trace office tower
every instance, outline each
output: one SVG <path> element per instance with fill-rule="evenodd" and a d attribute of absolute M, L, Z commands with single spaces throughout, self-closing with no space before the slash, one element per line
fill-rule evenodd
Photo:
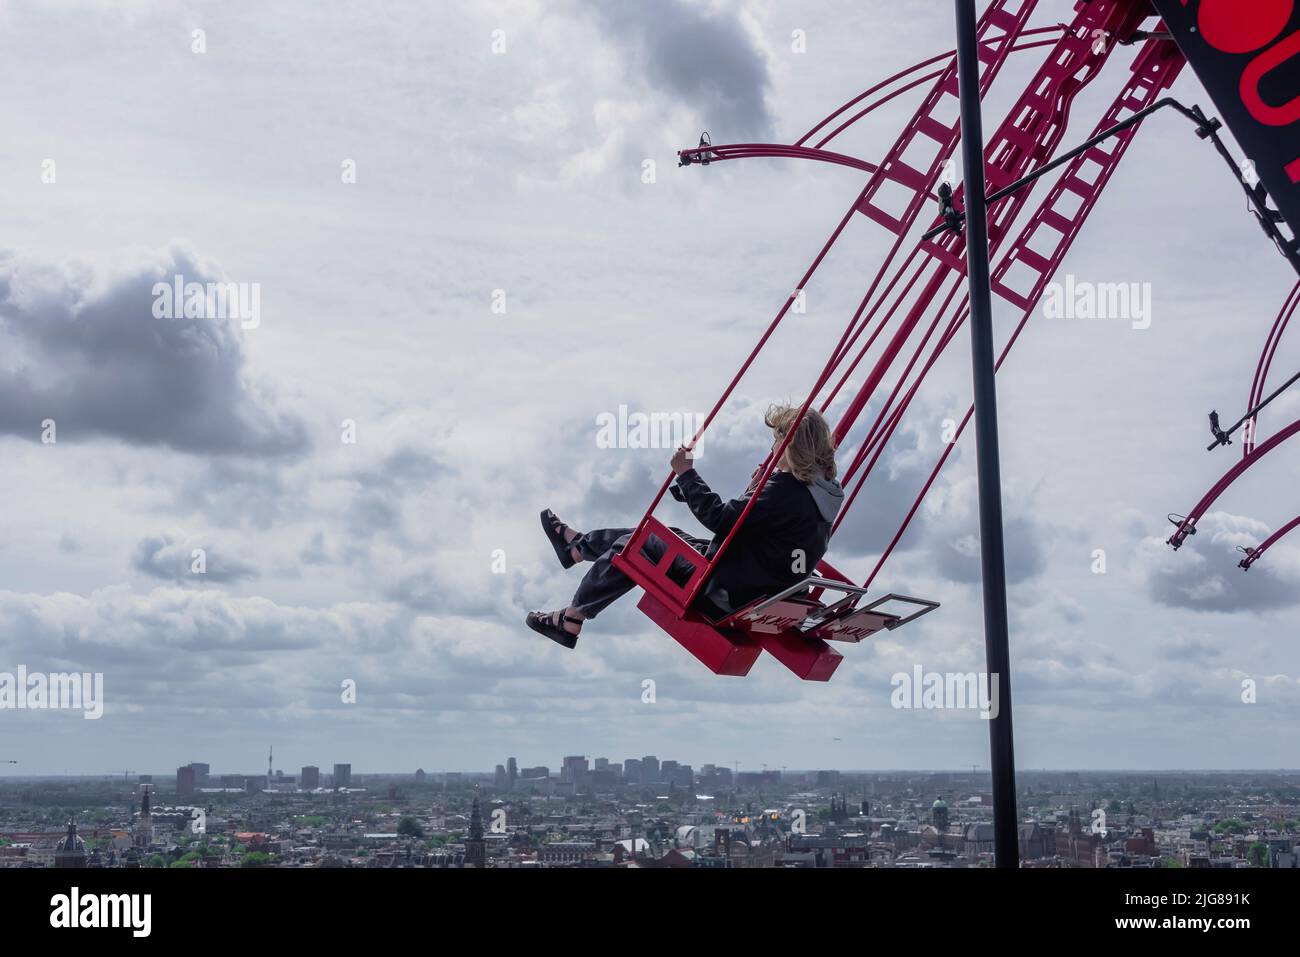
<path fill-rule="evenodd" d="M 569 756 L 564 758 L 561 771 L 561 781 L 579 785 L 587 782 L 588 763 L 585 756 Z"/>
<path fill-rule="evenodd" d="M 206 763 L 191 763 L 190 767 L 195 771 L 195 787 L 200 788 L 207 787 L 210 782 L 210 765 Z"/>
<path fill-rule="evenodd" d="M 194 794 L 196 787 L 196 780 L 195 769 L 191 766 L 177 768 L 176 775 L 176 791 L 178 797 L 186 797 Z"/>
<path fill-rule="evenodd" d="M 504 789 L 507 784 L 507 773 L 504 765 L 500 764 L 495 766 L 494 779 L 494 787 L 498 789 Z"/>
<path fill-rule="evenodd" d="M 518 777 L 518 765 L 515 757 L 509 757 L 507 763 L 507 782 L 509 787 L 513 787 Z"/>
<path fill-rule="evenodd" d="M 333 786 L 335 789 L 351 787 L 351 764 L 335 764 L 333 774 Z"/>
<path fill-rule="evenodd" d="M 658 757 L 651 755 L 641 758 L 641 782 L 647 784 L 656 782 L 660 780 L 660 767 Z"/>
<path fill-rule="evenodd" d="M 320 769 L 316 766 L 305 766 L 301 768 L 300 781 L 300 785 L 303 790 L 314 790 L 320 787 Z"/>

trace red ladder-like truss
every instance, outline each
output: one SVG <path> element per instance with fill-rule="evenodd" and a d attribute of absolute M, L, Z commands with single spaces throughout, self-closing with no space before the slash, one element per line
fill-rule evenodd
<path fill-rule="evenodd" d="M 960 138 L 955 59 L 947 52 L 890 77 L 841 106 L 792 145 L 702 143 L 679 154 L 683 166 L 755 157 L 806 159 L 859 169 L 868 180 L 707 416 L 691 445 L 705 432 L 856 214 L 864 215 L 897 237 L 802 404 L 801 415 L 814 405 L 827 412 L 864 362 L 866 371 L 833 428 L 837 439 L 851 455 L 842 477 L 848 496 L 834 527 L 841 526 L 926 377 L 967 319 L 965 237 L 960 230 L 945 231 L 932 240 L 910 238 L 925 202 L 934 196 Z M 952 451 L 947 446 L 885 552 L 861 587 L 823 560 L 807 581 L 712 622 L 693 608 L 711 570 L 727 551 L 757 498 L 757 490 L 714 556 L 707 560 L 653 516 L 674 476 L 667 477 L 615 564 L 645 589 L 639 608 L 717 674 L 745 675 L 764 649 L 804 680 L 829 680 L 842 657 L 827 641 L 860 641 L 884 629 L 894 629 L 935 608 L 936 603 L 891 594 L 866 604 L 867 591 L 901 538 Z M 1063 140 L 1075 98 L 1102 70 L 1118 46 L 1155 15 L 1145 0 L 1092 0 L 1078 3 L 1071 24 L 1027 30 L 1037 0 L 992 0 L 978 24 L 981 96 L 987 93 L 1011 52 L 1046 46 L 1049 54 L 984 148 L 988 192 L 994 193 L 1048 164 Z M 1023 312 L 997 363 L 1000 368 L 1137 133 L 1137 122 L 1071 160 L 1011 242 L 1005 242 L 1030 199 L 1031 187 L 1014 191 L 989 207 L 990 250 L 1001 255 L 993 270 L 993 290 Z M 1140 49 L 1125 85 L 1095 125 L 1096 136 L 1157 103 L 1187 62 L 1176 45 L 1158 31 Z M 878 165 L 825 149 L 828 143 L 879 106 L 930 80 L 934 81 L 906 129 Z M 854 425 L 889 374 L 895 381 L 863 437 L 853 436 Z M 761 466 L 757 488 L 762 490 L 793 431 Z M 675 559 L 690 567 L 688 577 L 669 577 Z M 831 603 L 822 602 L 828 591 L 844 595 Z M 955 190 L 954 206 L 963 207 L 961 188 Z M 897 602 L 919 609 L 903 615 Z"/>

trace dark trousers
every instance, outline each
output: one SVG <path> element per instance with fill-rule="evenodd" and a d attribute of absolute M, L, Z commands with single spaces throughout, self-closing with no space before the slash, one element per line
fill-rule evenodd
<path fill-rule="evenodd" d="M 571 605 L 588 618 L 593 618 L 616 600 L 635 587 L 635 583 L 613 565 L 613 558 L 625 548 L 635 529 L 602 529 L 585 533 L 572 543 L 580 550 L 583 559 L 592 563 L 576 590 Z M 682 558 L 676 558 L 670 567 L 669 576 L 680 583 L 686 581 L 692 569 Z M 664 555 L 665 545 L 652 536 L 643 548 L 643 553 L 653 562 Z M 703 555 L 709 543 L 674 528 L 671 530 Z"/>

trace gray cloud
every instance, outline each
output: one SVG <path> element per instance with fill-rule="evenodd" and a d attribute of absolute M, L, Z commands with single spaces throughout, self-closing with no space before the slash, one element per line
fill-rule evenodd
<path fill-rule="evenodd" d="M 180 245 L 140 259 L 114 276 L 104 276 L 83 265 L 53 266 L 23 262 L 11 254 L 0 256 L 0 345 L 7 359 L 0 369 L 0 431 L 37 440 L 44 419 L 54 419 L 59 441 L 74 441 L 85 435 L 109 436 L 137 445 L 161 445 L 188 452 L 271 456 L 300 453 L 308 444 L 304 423 L 277 407 L 273 395 L 247 375 L 245 345 L 236 320 L 158 319 L 153 317 L 153 286 L 181 274 L 186 281 L 207 282 L 224 278 Z"/>
<path fill-rule="evenodd" d="M 140 539 L 132 555 L 132 567 L 153 578 L 187 584 L 221 583 L 252 579 L 259 577 L 254 567 L 208 545 L 191 541 L 186 537 L 174 532 L 165 532 Z M 191 570 L 195 561 L 194 550 L 203 550 L 204 571 L 200 574 Z"/>
<path fill-rule="evenodd" d="M 978 486 L 973 476 L 947 476 L 933 488 L 927 500 L 928 522 L 924 534 L 924 544 L 939 576 L 955 581 L 973 584 L 981 581 L 981 556 L 978 508 Z M 1004 507 L 1005 565 L 1008 584 L 1021 584 L 1039 576 L 1047 569 L 1047 545 L 1056 531 L 1034 515 L 1032 498 L 1008 486 L 1003 491 Z"/>
<path fill-rule="evenodd" d="M 1196 532 L 1177 553 L 1161 539 L 1148 539 L 1141 543 L 1148 570 L 1146 581 L 1149 596 L 1163 605 L 1206 612 L 1230 613 L 1247 611 L 1260 612 L 1293 606 L 1300 602 L 1300 559 L 1292 549 L 1280 543 L 1247 572 L 1237 567 L 1242 557 L 1236 546 L 1256 546 L 1268 533 L 1267 526 L 1251 519 L 1222 512 L 1212 512 L 1202 518 Z"/>
<path fill-rule="evenodd" d="M 579 0 L 579 5 L 591 11 L 607 30 L 607 35 L 626 50 L 634 66 L 657 92 L 669 94 L 698 112 L 722 140 L 770 139 L 774 123 L 765 98 L 771 83 L 765 58 L 737 16 L 681 0 L 657 0 L 653 3 L 619 2 L 611 3 L 606 0 Z"/>

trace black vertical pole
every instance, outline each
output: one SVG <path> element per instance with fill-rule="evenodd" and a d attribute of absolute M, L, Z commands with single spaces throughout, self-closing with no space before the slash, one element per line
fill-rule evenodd
<path fill-rule="evenodd" d="M 995 840 L 996 867 L 1018 868 L 1018 835 L 1010 681 L 1010 666 L 997 413 L 984 158 L 975 0 L 955 0 L 962 144 L 965 185 L 965 208 L 978 474 L 980 531 L 987 671 L 998 679 L 996 713 L 989 721 Z"/>

